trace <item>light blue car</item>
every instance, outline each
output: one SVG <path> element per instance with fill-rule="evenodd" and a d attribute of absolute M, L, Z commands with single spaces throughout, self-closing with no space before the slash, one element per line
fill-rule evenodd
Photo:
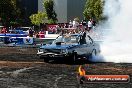
<path fill-rule="evenodd" d="M 38 55 L 42 60 L 43 58 L 45 62 L 50 62 L 48 61 L 53 60 L 62 61 L 60 60 L 74 61 L 74 62 L 78 60 L 85 60 L 89 61 L 92 57 L 90 56 L 94 56 L 98 54 L 97 53 L 101 50 L 99 50 L 99 45 L 95 43 L 91 37 L 85 33 L 81 34 L 70 34 L 60 35 L 60 36 L 56 38 L 57 39 L 53 41 L 52 44 L 50 44 L 42 45 L 38 50 L 37 56 Z"/>

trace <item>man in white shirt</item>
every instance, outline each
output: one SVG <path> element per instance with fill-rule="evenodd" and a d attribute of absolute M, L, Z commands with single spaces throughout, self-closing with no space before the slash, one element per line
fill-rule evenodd
<path fill-rule="evenodd" d="M 73 28 L 78 28 L 79 24 L 80 23 L 75 20 L 73 20 Z"/>
<path fill-rule="evenodd" d="M 88 22 L 88 30 L 89 32 L 92 28 L 93 26 L 91 18 Z"/>
<path fill-rule="evenodd" d="M 69 28 L 72 28 L 73 24 L 71 20 L 70 20 L 69 24 Z"/>

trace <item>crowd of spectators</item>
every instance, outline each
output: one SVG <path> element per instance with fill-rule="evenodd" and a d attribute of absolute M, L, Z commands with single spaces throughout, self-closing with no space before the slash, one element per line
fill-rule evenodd
<path fill-rule="evenodd" d="M 44 26 L 44 27 L 39 30 L 41 31 L 35 31 L 35 29 L 31 27 L 27 30 L 27 32 L 29 36 L 29 37 L 44 38 L 46 34 L 46 31 L 48 31 L 48 34 L 73 34 L 81 32 L 85 30 L 89 32 L 95 28 L 96 24 L 96 22 L 94 20 L 90 19 L 88 20 L 90 21 L 82 20 L 80 23 L 78 20 L 74 19 L 73 21 L 71 20 L 70 19 L 69 23 L 65 23 L 51 24 L 53 25 L 49 24 L 51 25 L 48 24 Z M 6 33 L 10 31 L 7 31 L 6 27 L 3 27 L 0 32 L 1 33 Z M 13 30 L 15 30 L 14 28 Z"/>

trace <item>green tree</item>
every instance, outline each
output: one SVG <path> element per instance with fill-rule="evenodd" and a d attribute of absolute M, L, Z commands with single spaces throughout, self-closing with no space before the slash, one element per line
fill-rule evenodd
<path fill-rule="evenodd" d="M 87 0 L 85 6 L 84 12 L 83 13 L 85 17 L 85 18 L 90 19 L 88 18 L 94 17 L 94 5 L 97 0 Z"/>
<path fill-rule="evenodd" d="M 85 18 L 88 19 L 93 18 L 97 20 L 95 21 L 100 21 L 103 17 L 102 13 L 103 11 L 103 6 L 104 0 L 87 0 L 84 11 L 83 13 Z"/>
<path fill-rule="evenodd" d="M 35 25 L 40 26 L 41 22 L 42 24 L 45 23 L 46 23 L 47 19 L 47 14 L 44 12 L 38 12 L 37 14 L 33 14 L 29 17 L 31 21 L 31 23 Z"/>
<path fill-rule="evenodd" d="M 97 1 L 94 6 L 94 14 L 97 21 L 100 21 L 103 17 L 102 13 L 103 15 L 103 4 L 102 0 L 97 0 Z"/>
<path fill-rule="evenodd" d="M 32 24 L 36 25 L 36 27 L 35 25 L 36 29 L 41 29 L 40 28 L 40 25 L 46 23 L 47 21 L 47 14 L 44 12 L 38 12 L 37 14 L 33 14 L 29 17 L 30 19 Z M 37 31 L 38 30 L 36 30 L 36 31 Z M 39 27 L 39 28 L 38 28 L 38 27 Z"/>
<path fill-rule="evenodd" d="M 48 23 L 53 24 L 51 23 L 55 23 L 59 20 L 57 20 L 57 15 L 54 9 L 54 1 L 52 0 L 44 0 L 44 3 L 43 4 L 48 18 Z"/>
<path fill-rule="evenodd" d="M 4 24 L 5 25 L 9 26 L 11 21 L 16 21 L 17 18 L 19 18 L 20 12 L 20 11 L 16 6 L 16 0 L 1 0 L 0 3 L 0 16 Z"/>

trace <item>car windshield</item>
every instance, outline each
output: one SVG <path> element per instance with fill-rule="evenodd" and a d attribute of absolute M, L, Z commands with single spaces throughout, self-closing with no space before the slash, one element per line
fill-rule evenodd
<path fill-rule="evenodd" d="M 76 35 L 61 35 L 63 36 L 59 36 L 55 41 L 54 39 L 53 44 L 58 43 L 56 42 L 69 43 L 78 43 L 79 41 L 79 34 L 78 36 Z"/>

